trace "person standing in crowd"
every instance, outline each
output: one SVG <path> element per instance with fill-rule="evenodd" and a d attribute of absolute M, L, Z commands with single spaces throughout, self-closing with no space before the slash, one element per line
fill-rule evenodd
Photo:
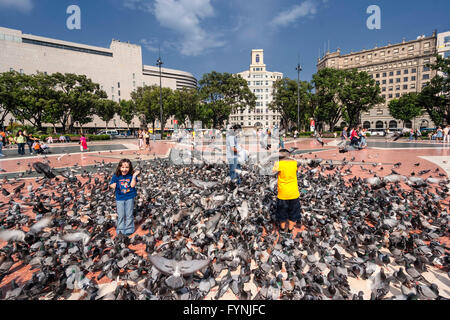
<path fill-rule="evenodd" d="M 298 134 L 298 130 L 295 130 L 294 135 L 294 139 L 297 139 Z"/>
<path fill-rule="evenodd" d="M 366 148 L 367 146 L 367 142 L 366 137 L 367 129 L 365 128 L 361 128 L 360 126 L 359 130 L 360 144 L 360 148 Z"/>
<path fill-rule="evenodd" d="M 148 130 L 144 130 L 144 133 L 143 133 L 145 141 L 146 149 L 150 149 L 150 137 L 149 132 Z"/>
<path fill-rule="evenodd" d="M 280 144 L 280 148 L 283 149 L 285 148 L 284 139 L 285 134 L 284 136 L 284 134 L 280 134 L 279 137 Z"/>
<path fill-rule="evenodd" d="M 31 133 L 29 135 L 25 129 L 23 133 L 26 138 L 26 144 L 27 144 L 29 148 L 30 154 L 33 154 L 33 150 L 32 146 L 34 143 L 35 139 L 33 137 Z"/>
<path fill-rule="evenodd" d="M 85 134 L 81 134 L 80 141 L 80 150 L 81 152 L 88 151 L 89 151 L 87 144 L 87 140 L 85 136 L 83 135 Z"/>
<path fill-rule="evenodd" d="M 443 130 L 443 143 L 449 142 L 450 144 L 450 124 L 446 126 Z"/>
<path fill-rule="evenodd" d="M 297 178 L 298 164 L 296 160 L 291 158 L 289 151 L 285 149 L 281 149 L 279 162 L 276 163 L 272 169 L 273 173 L 278 173 L 278 190 L 276 212 L 276 219 L 280 224 L 280 228 L 283 233 L 287 231 L 291 232 L 294 230 L 295 226 L 301 219 L 300 195 Z"/>
<path fill-rule="evenodd" d="M 348 127 L 344 127 L 342 132 L 341 135 L 341 140 L 347 140 L 345 141 L 349 140 L 348 133 Z"/>
<path fill-rule="evenodd" d="M 241 182 L 239 175 L 236 173 L 236 169 L 240 170 L 241 168 L 238 162 L 238 158 L 239 148 L 237 135 L 239 130 L 242 129 L 240 125 L 236 124 L 227 132 L 226 143 L 226 153 L 227 159 L 229 166 L 229 172 L 231 180 L 233 181 L 237 180 L 237 184 L 240 184 Z"/>
<path fill-rule="evenodd" d="M 421 135 L 422 135 L 420 129 L 416 129 L 415 132 L 415 140 L 418 140 Z"/>
<path fill-rule="evenodd" d="M 139 129 L 138 134 L 138 138 L 139 148 L 141 151 L 144 147 L 144 137 L 143 133 L 141 129 Z"/>
<path fill-rule="evenodd" d="M 5 157 L 5 156 L 2 152 L 3 145 L 4 146 L 6 146 L 6 135 L 4 131 L 1 131 L 0 134 L 0 157 Z"/>
<path fill-rule="evenodd" d="M 443 141 L 443 131 L 441 127 L 439 126 L 437 129 L 436 136 L 436 140 L 439 144 L 440 141 Z"/>
<path fill-rule="evenodd" d="M 360 140 L 355 126 L 351 131 L 350 136 L 351 145 L 356 147 L 359 146 Z"/>
<path fill-rule="evenodd" d="M 315 124 L 315 120 L 312 118 L 310 118 L 310 130 L 314 135 L 315 131 L 315 126 L 316 128 Z"/>
<path fill-rule="evenodd" d="M 17 143 L 18 147 L 18 154 L 21 155 L 25 155 L 25 147 L 24 149 L 27 140 L 26 139 L 25 135 L 24 137 L 24 132 L 21 130 L 19 130 L 16 136 L 15 141 Z"/>
<path fill-rule="evenodd" d="M 133 214 L 134 206 L 134 201 L 137 195 L 136 186 L 138 181 L 137 176 L 141 173 L 138 171 L 134 171 L 132 163 L 129 159 L 122 159 L 119 163 L 110 183 L 110 188 L 115 190 L 117 212 L 118 218 L 117 217 L 116 233 L 128 236 L 132 235 L 135 231 L 134 218 Z"/>

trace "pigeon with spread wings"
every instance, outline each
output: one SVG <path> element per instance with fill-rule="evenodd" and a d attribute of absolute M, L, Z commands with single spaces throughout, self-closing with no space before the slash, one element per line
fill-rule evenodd
<path fill-rule="evenodd" d="M 206 267 L 210 262 L 209 260 L 200 260 L 182 261 L 170 260 L 163 257 L 157 256 L 149 256 L 150 262 L 154 265 L 157 270 L 166 275 L 171 275 L 164 281 L 168 286 L 173 289 L 177 289 L 183 287 L 184 283 L 183 276 L 187 276 L 191 275 L 200 270 Z"/>

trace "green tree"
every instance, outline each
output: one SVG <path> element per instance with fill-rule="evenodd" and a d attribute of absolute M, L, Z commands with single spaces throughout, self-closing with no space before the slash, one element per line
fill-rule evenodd
<path fill-rule="evenodd" d="M 153 126 L 153 130 L 155 130 L 155 122 L 158 116 L 159 112 L 159 89 L 155 86 L 146 86 L 144 87 L 138 87 L 135 91 L 131 93 L 132 100 L 136 106 L 136 110 L 140 117 L 142 124 L 146 126 L 151 123 Z"/>
<path fill-rule="evenodd" d="M 133 100 L 121 100 L 118 107 L 118 113 L 121 119 L 127 124 L 129 130 L 130 126 L 130 125 L 133 119 L 137 112 L 136 110 L 136 106 Z"/>
<path fill-rule="evenodd" d="M 433 64 L 428 64 L 428 66 L 443 74 L 438 74 L 432 79 L 428 85 L 423 88 L 419 96 L 419 100 L 422 107 L 423 106 L 436 126 L 442 126 L 445 121 L 448 125 L 450 121 L 450 58 L 443 58 L 436 54 L 436 62 Z"/>
<path fill-rule="evenodd" d="M 273 87 L 273 100 L 269 105 L 269 109 L 279 113 L 281 117 L 281 127 L 290 130 L 293 124 L 297 124 L 298 104 L 298 83 L 296 80 L 292 80 L 288 78 L 284 78 L 276 81 Z M 311 116 L 311 101 L 312 97 L 311 93 L 312 87 L 310 83 L 305 81 L 300 81 L 300 127 L 305 126 L 308 118 Z"/>
<path fill-rule="evenodd" d="M 232 112 L 238 110 L 244 110 L 248 107 L 252 111 L 256 104 L 256 96 L 249 90 L 247 82 L 240 76 L 227 73 L 219 73 L 214 71 L 203 75 L 203 78 L 199 81 L 200 89 L 200 98 L 203 102 L 206 109 L 204 114 L 211 117 L 213 127 L 215 128 L 222 127 L 227 120 Z"/>
<path fill-rule="evenodd" d="M 175 118 L 179 121 L 179 126 L 186 126 L 188 120 L 193 127 L 194 122 L 202 119 L 203 108 L 200 102 L 200 98 L 197 89 L 190 89 L 184 88 L 176 91 L 174 93 L 177 105 L 174 114 Z"/>
<path fill-rule="evenodd" d="M 25 88 L 25 84 L 27 81 L 27 77 L 18 73 L 13 71 L 14 72 L 6 72 L 0 74 L 0 126 L 4 127 L 4 122 L 7 115 L 11 113 L 12 114 L 15 109 L 21 102 L 22 97 L 24 93 Z"/>
<path fill-rule="evenodd" d="M 74 124 L 77 122 L 82 126 L 87 123 L 91 122 L 93 120 L 92 116 L 97 108 L 97 104 L 103 99 L 107 98 L 106 93 L 102 90 L 100 88 L 99 84 L 95 83 L 84 75 L 66 74 L 57 73 L 52 75 L 57 81 L 57 89 L 61 91 L 59 98 L 58 108 L 62 109 L 51 112 L 56 115 L 60 115 L 59 120 L 64 132 L 66 132 L 67 124 L 69 127 L 69 131 L 73 131 Z"/>
<path fill-rule="evenodd" d="M 323 69 L 319 70 L 317 74 L 313 75 L 312 83 L 315 89 L 313 118 L 319 121 L 323 121 L 329 125 L 331 131 L 334 131 L 335 126 L 342 117 L 346 107 L 342 104 L 341 97 L 341 91 L 345 82 L 345 71 L 329 68 L 325 68 Z"/>
<path fill-rule="evenodd" d="M 47 117 L 47 110 L 51 110 L 54 104 L 56 104 L 59 96 L 55 89 L 55 82 L 53 77 L 41 73 L 33 75 L 20 75 L 25 85 L 19 103 L 12 112 L 17 119 L 23 122 L 28 120 L 38 131 L 42 131 L 42 124 Z"/>
<path fill-rule="evenodd" d="M 155 133 L 155 126 L 156 120 L 161 121 L 160 94 L 160 88 L 157 86 L 147 86 L 139 88 L 131 94 L 133 101 L 135 102 L 136 108 L 141 117 L 145 125 L 151 123 Z M 176 100 L 172 89 L 168 88 L 162 88 L 162 102 L 163 110 L 162 129 L 163 131 L 169 118 L 174 115 L 176 106 Z"/>
<path fill-rule="evenodd" d="M 406 121 L 410 121 L 414 118 L 423 114 L 423 110 L 420 105 L 419 96 L 416 92 L 412 92 L 404 95 L 398 99 L 391 100 L 388 106 L 390 114 L 396 119 L 403 121 L 403 127 Z"/>
<path fill-rule="evenodd" d="M 119 111 L 119 105 L 117 102 L 110 100 L 101 100 L 96 103 L 96 113 L 102 120 L 106 122 L 106 129 L 108 129 L 108 125 L 110 121 L 114 118 L 115 114 Z"/>
<path fill-rule="evenodd" d="M 362 112 L 367 112 L 375 106 L 385 102 L 385 100 L 380 94 L 381 92 L 380 88 L 367 72 L 360 72 L 356 69 L 344 71 L 345 81 L 340 94 L 340 99 L 345 107 L 343 114 L 344 117 L 349 124 L 349 127 L 356 127 L 360 122 Z"/>

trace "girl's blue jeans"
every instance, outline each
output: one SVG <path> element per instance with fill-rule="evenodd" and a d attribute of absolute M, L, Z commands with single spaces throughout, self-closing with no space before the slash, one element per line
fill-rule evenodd
<path fill-rule="evenodd" d="M 135 231 L 133 211 L 134 207 L 134 198 L 123 201 L 116 201 L 118 218 L 117 219 L 117 226 L 116 230 L 117 234 L 123 234 L 128 236 L 133 234 Z"/>

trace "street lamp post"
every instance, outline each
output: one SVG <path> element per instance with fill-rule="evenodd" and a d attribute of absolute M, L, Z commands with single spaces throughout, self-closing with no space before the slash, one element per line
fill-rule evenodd
<path fill-rule="evenodd" d="M 160 117 L 161 135 L 161 140 L 163 140 L 163 115 L 162 96 L 162 70 L 161 68 L 163 64 L 161 57 L 159 57 L 156 64 L 159 68 L 160 74 Z"/>
<path fill-rule="evenodd" d="M 297 93 L 298 97 L 297 102 L 297 129 L 300 133 L 300 73 L 302 70 L 302 68 L 299 62 L 296 68 L 296 69 L 298 73 L 298 88 Z"/>

